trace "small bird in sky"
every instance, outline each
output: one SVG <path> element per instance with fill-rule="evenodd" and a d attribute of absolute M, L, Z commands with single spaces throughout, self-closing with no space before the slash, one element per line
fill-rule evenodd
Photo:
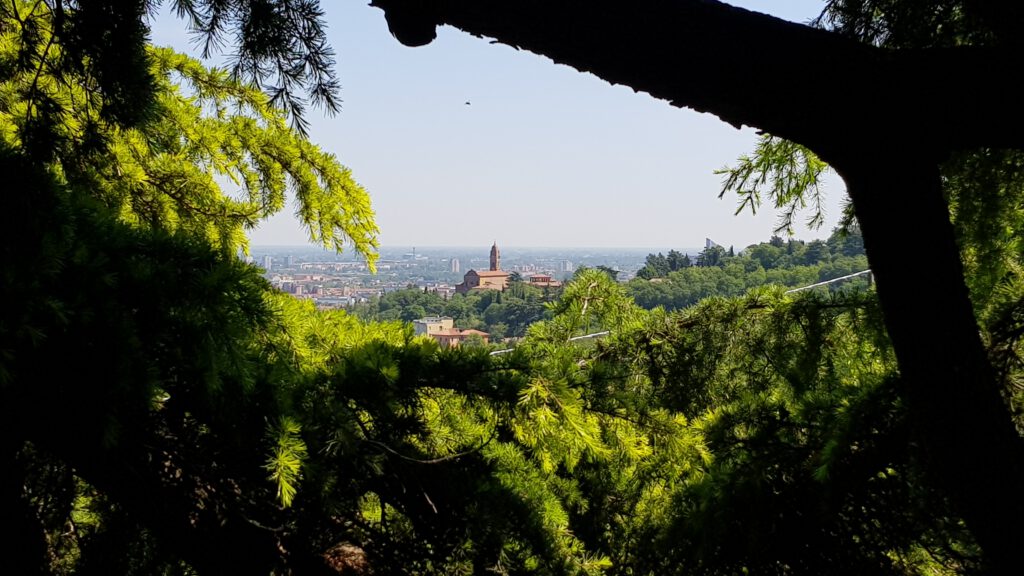
<path fill-rule="evenodd" d="M 471 102 L 467 100 L 465 103 L 466 106 L 471 105 Z"/>

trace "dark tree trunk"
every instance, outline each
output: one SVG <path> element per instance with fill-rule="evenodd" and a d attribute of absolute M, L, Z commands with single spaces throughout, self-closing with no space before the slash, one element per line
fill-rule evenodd
<path fill-rule="evenodd" d="M 903 389 L 920 459 L 932 481 L 942 487 L 986 553 L 986 561 L 993 572 L 1009 574 L 1024 539 L 1024 483 L 1024 449 L 997 388 L 995 376 L 984 349 L 969 297 L 937 166 L 927 159 L 914 158 L 912 149 L 901 154 L 867 155 L 839 168 L 846 181 L 862 231 L 888 331 L 898 358 Z"/>

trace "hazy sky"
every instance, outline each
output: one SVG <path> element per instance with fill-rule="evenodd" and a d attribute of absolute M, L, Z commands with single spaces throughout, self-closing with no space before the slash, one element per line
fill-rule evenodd
<path fill-rule="evenodd" d="M 772 209 L 734 216 L 736 197 L 717 198 L 722 178 L 713 172 L 752 150 L 756 138 L 753 130 L 737 130 L 712 116 L 682 109 L 527 52 L 475 38 L 448 27 L 440 28 L 437 40 L 422 48 L 405 48 L 390 35 L 382 11 L 367 6 L 367 0 L 321 0 L 327 12 L 330 40 L 337 54 L 343 109 L 333 118 L 311 110 L 311 138 L 339 158 L 370 193 L 384 245 L 443 246 L 489 246 L 494 239 L 504 246 L 563 246 L 681 248 L 702 246 L 705 237 L 739 248 L 769 238 L 778 218 Z M 307 238 L 288 209 L 250 233 L 254 245 L 305 244 Z M 732 3 L 803 23 L 818 14 L 820 0 L 748 0 Z M 838 219 L 844 190 L 841 180 L 833 176 L 828 179 L 828 220 L 820 231 L 797 230 L 798 238 L 826 237 Z M 188 49 L 183 21 L 160 17 L 152 30 L 155 43 Z M 736 70 L 737 90 L 757 89 L 743 84 L 742 70 Z"/>

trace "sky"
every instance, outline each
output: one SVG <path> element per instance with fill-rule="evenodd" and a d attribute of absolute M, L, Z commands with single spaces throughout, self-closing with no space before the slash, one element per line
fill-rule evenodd
<path fill-rule="evenodd" d="M 342 110 L 332 118 L 310 109 L 311 139 L 338 158 L 370 193 L 383 246 L 467 246 L 570 247 L 644 247 L 664 249 L 702 247 L 706 238 L 739 248 L 769 239 L 778 221 L 771 206 L 734 216 L 738 200 L 731 194 L 719 200 L 722 177 L 713 173 L 753 150 L 757 137 L 752 129 L 738 130 L 712 116 L 674 107 L 661 100 L 551 62 L 547 58 L 441 27 L 435 42 L 421 48 L 406 48 L 390 35 L 382 11 L 368 6 L 368 0 L 322 0 L 341 84 Z M 308 242 L 291 206 L 250 233 L 252 245 L 302 245 Z M 821 0 L 746 0 L 730 3 L 804 23 L 820 11 Z M 796 229 L 797 239 L 826 238 L 838 221 L 845 193 L 842 181 L 833 174 L 826 179 L 826 224 L 818 230 Z M 184 23 L 164 14 L 153 23 L 153 42 L 193 53 Z M 737 70 L 737 89 L 751 89 L 742 85 L 742 72 Z"/>

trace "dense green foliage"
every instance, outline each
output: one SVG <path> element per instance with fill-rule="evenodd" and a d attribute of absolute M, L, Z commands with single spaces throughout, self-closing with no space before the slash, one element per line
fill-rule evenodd
<path fill-rule="evenodd" d="M 0 509 L 20 526 L 3 550 L 13 572 L 149 573 L 181 565 L 184 554 L 197 569 L 219 570 L 230 562 L 216 555 L 247 533 L 258 550 L 262 538 L 251 502 L 288 502 L 300 445 L 285 414 L 279 372 L 294 356 L 275 352 L 273 344 L 282 332 L 278 300 L 254 268 L 242 265 L 233 255 L 244 246 L 244 229 L 280 209 L 291 192 L 313 240 L 336 249 L 348 243 L 373 262 L 376 231 L 366 194 L 335 159 L 285 127 L 284 116 L 261 91 L 171 52 L 135 46 L 116 56 L 125 70 L 105 69 L 116 55 L 96 53 L 133 39 L 124 28 L 104 39 L 82 37 L 118 21 L 111 11 L 98 23 L 95 2 L 85 12 L 60 4 L 13 2 L 0 7 L 0 161 L 10 195 L 0 220 L 4 266 L 0 294 L 5 302 L 0 319 L 3 490 Z M 260 552 L 250 562 L 268 567 L 268 553 Z M 209 535 L 224 525 L 236 534 Z M 222 179 L 232 180 L 236 190 L 222 190 Z M 132 53 L 146 66 L 134 70 Z"/>
<path fill-rule="evenodd" d="M 650 257 L 648 277 L 623 286 L 606 270 L 581 270 L 557 297 L 522 285 L 447 300 L 414 289 L 388 294 L 362 312 L 374 322 L 340 311 L 324 312 L 272 290 L 255 269 L 235 259 L 244 229 L 282 207 L 290 190 L 313 240 L 335 248 L 348 244 L 372 261 L 375 231 L 366 194 L 334 159 L 285 126 L 285 114 L 256 88 L 170 52 L 144 47 L 143 3 L 16 3 L 0 6 L 0 165 L 10 192 L 0 216 L 0 299 L 0 490 L 0 516 L 13 528 L 0 543 L 6 570 L 15 574 L 470 574 L 971 574 L 983 566 L 978 544 L 918 458 L 901 376 L 873 289 L 785 293 L 785 288 L 864 269 L 856 225 L 822 243 L 771 241 L 733 254 L 712 248 L 691 262 L 678 252 Z M 1022 325 L 1020 156 L 1010 152 L 981 151 L 948 159 L 945 182 L 985 343 L 1019 421 Z M 287 85 L 324 66 L 322 45 L 315 2 L 230 3 L 215 0 L 177 5 L 214 39 L 236 24 L 244 31 L 240 59 L 255 80 L 276 73 Z M 443 349 L 400 321 L 437 313 L 523 339 L 511 353 L 492 356 L 478 347 Z M 782 157 L 775 148 L 742 162 L 762 171 Z M 123 50 L 125 71 L 112 67 L 113 49 Z M 314 90 L 330 88 L 330 78 L 313 75 Z M 801 202 L 787 183 L 783 205 Z M 891 32 L 903 43 L 916 34 L 910 29 Z M 238 185 L 234 193 L 219 187 L 224 176 Z"/>

